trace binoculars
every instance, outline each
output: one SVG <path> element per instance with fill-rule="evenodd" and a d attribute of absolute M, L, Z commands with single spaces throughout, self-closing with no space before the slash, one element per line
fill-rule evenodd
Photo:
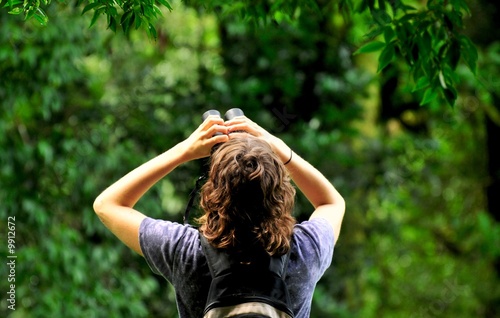
<path fill-rule="evenodd" d="M 244 114 L 242 110 L 238 108 L 232 108 L 225 113 L 224 118 L 226 120 L 230 120 L 238 116 L 244 116 Z M 208 116 L 213 115 L 220 117 L 221 117 L 220 112 L 216 110 L 207 110 L 202 116 L 202 121 L 204 121 Z"/>

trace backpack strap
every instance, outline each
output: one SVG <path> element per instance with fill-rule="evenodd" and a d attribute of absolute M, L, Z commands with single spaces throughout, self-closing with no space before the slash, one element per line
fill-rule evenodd
<path fill-rule="evenodd" d="M 203 251 L 207 259 L 207 262 L 209 266 L 212 277 L 218 277 L 225 273 L 232 266 L 238 266 L 236 261 L 230 258 L 230 256 L 227 252 L 218 250 L 211 245 L 206 238 L 200 232 L 200 239 Z M 290 249 L 287 253 L 279 257 L 269 257 L 270 261 L 269 263 L 268 270 L 284 280 L 285 277 L 288 263 L 290 256 Z"/>
<path fill-rule="evenodd" d="M 210 289 L 205 308 L 205 314 L 214 309 L 222 310 L 236 305 L 241 306 L 241 304 L 260 303 L 270 308 L 274 307 L 286 317 L 293 317 L 288 291 L 284 280 L 290 253 L 290 251 L 284 255 L 279 257 L 261 256 L 256 258 L 257 261 L 249 264 L 241 263 L 239 259 L 222 250 L 214 248 L 200 232 L 200 239 L 203 251 L 206 257 L 212 278 Z"/>

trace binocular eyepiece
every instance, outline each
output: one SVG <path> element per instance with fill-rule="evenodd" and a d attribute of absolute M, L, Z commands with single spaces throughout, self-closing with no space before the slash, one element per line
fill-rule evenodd
<path fill-rule="evenodd" d="M 240 116 L 244 116 L 244 114 L 242 110 L 238 108 L 232 108 L 225 113 L 224 118 L 226 120 L 230 120 L 236 117 Z M 208 116 L 213 115 L 220 117 L 221 117 L 220 112 L 216 110 L 207 110 L 202 116 L 202 121 L 206 121 L 205 120 Z"/>

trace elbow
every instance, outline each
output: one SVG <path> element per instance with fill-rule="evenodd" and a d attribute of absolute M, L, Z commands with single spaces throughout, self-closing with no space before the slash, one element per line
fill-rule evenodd
<path fill-rule="evenodd" d="M 109 215 L 110 207 L 107 201 L 99 196 L 100 197 L 97 197 L 93 203 L 93 209 L 95 213 L 99 219 L 103 224 L 107 226 L 109 218 Z"/>
<path fill-rule="evenodd" d="M 104 201 L 100 196 L 98 197 L 97 197 L 93 203 L 93 209 L 96 214 L 101 218 L 102 215 L 104 211 Z"/>
<path fill-rule="evenodd" d="M 335 205 L 337 207 L 337 211 L 343 214 L 344 214 L 346 206 L 346 204 L 345 200 L 340 193 L 336 192 L 332 199 L 332 200 L 331 204 Z"/>
<path fill-rule="evenodd" d="M 345 199 L 341 196 L 339 196 L 338 200 L 338 204 L 340 207 L 343 215 L 345 213 L 346 205 Z"/>
<path fill-rule="evenodd" d="M 312 205 L 316 208 L 323 206 L 329 205 L 330 206 L 335 206 L 337 210 L 342 212 L 343 213 L 344 213 L 346 204 L 344 199 L 340 194 L 336 194 L 327 199 L 323 201 L 321 201 Z"/>

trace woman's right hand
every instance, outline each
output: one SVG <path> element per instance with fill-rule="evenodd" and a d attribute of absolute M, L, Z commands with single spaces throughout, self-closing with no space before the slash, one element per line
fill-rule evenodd
<path fill-rule="evenodd" d="M 212 148 L 216 144 L 225 142 L 229 140 L 228 133 L 228 129 L 225 125 L 223 119 L 218 116 L 210 115 L 204 121 L 187 139 L 182 142 L 186 156 L 186 161 L 197 159 L 209 156 Z"/>

